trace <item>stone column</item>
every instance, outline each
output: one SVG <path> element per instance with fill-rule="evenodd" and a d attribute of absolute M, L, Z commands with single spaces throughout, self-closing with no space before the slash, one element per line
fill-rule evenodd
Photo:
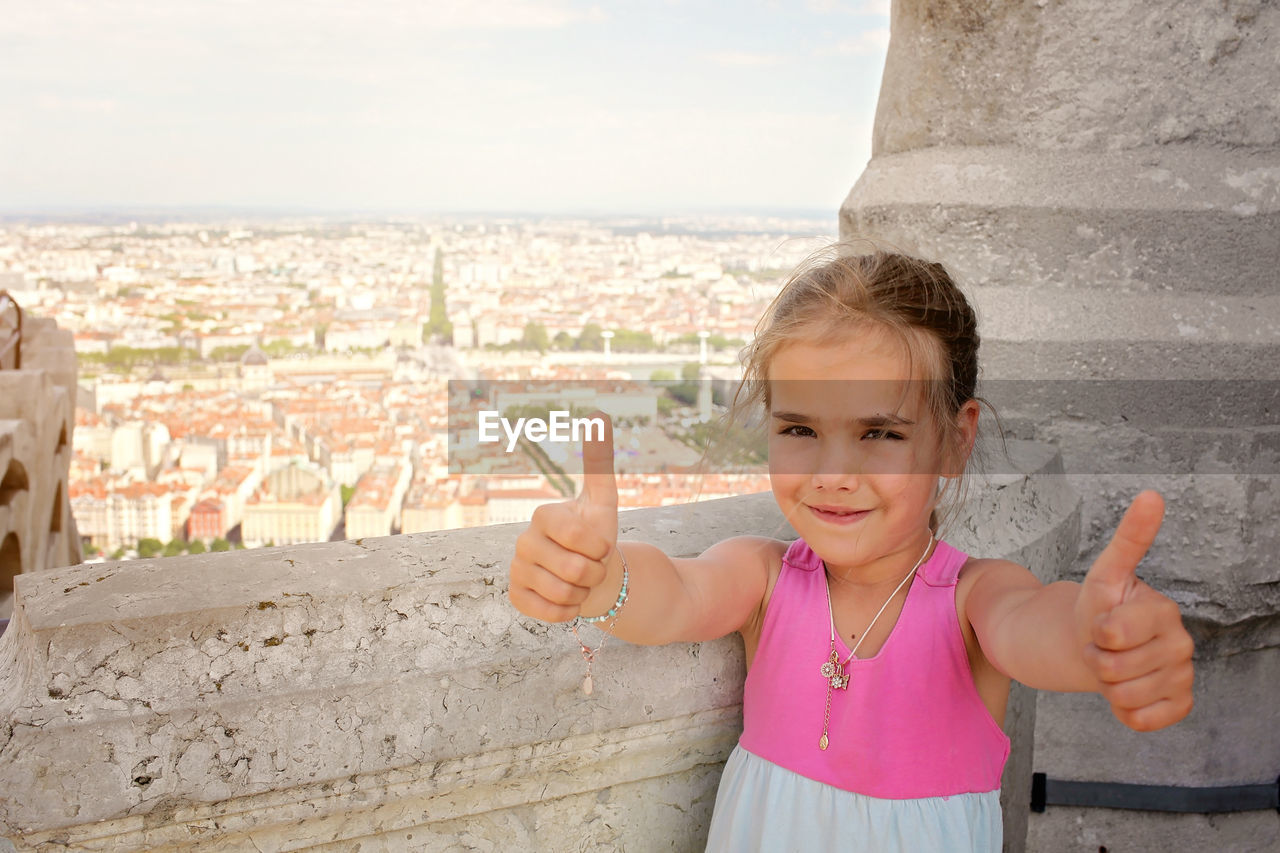
<path fill-rule="evenodd" d="M 1016 434 L 1057 443 L 1083 500 L 1083 539 L 1073 575 L 1079 577 L 1105 542 L 1129 499 L 1143 487 L 1159 488 L 1169 502 L 1165 527 L 1142 570 L 1144 578 L 1179 601 L 1197 643 L 1196 708 L 1188 719 L 1163 733 L 1137 734 L 1116 723 L 1099 697 L 1039 695 L 1035 769 L 1057 779 L 1194 786 L 1274 783 L 1280 768 L 1280 570 L 1275 559 L 1280 496 L 1275 444 L 1280 353 L 1280 77 L 1280 5 L 1262 2 L 953 2 L 894 0 L 890 43 L 876 119 L 872 159 L 840 210 L 843 238 L 870 237 L 943 261 L 975 298 L 981 324 L 986 385 Z M 1248 850 L 1280 846 L 1280 817 L 1270 809 L 1215 816 L 1052 806 L 1031 817 L 1027 847 L 1038 851 L 1115 849 Z"/>

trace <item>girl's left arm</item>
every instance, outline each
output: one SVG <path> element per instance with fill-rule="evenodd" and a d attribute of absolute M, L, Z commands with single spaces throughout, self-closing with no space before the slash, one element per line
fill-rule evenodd
<path fill-rule="evenodd" d="M 965 614 L 987 659 L 1001 672 L 1031 687 L 1060 691 L 1097 691 L 1107 699 L 1116 717 L 1128 727 L 1145 732 L 1169 726 L 1185 717 L 1192 710 L 1192 640 L 1183 626 L 1178 605 L 1137 578 L 1134 571 L 1157 534 L 1163 513 L 1163 501 L 1156 492 L 1143 492 L 1135 500 L 1081 584 L 1062 581 L 1043 586 L 1026 568 L 1001 560 L 972 560 L 962 574 Z"/>

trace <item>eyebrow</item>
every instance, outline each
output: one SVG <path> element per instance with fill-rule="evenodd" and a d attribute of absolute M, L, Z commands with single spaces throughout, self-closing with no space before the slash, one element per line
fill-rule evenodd
<path fill-rule="evenodd" d="M 856 423 L 868 427 L 909 426 L 915 425 L 914 421 L 890 414 L 877 414 L 854 419 Z M 808 425 L 816 419 L 800 413 L 781 411 L 771 412 L 771 419 L 792 423 Z"/>

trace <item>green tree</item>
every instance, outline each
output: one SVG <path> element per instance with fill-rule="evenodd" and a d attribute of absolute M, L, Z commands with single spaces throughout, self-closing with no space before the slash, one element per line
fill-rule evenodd
<path fill-rule="evenodd" d="M 265 344 L 261 347 L 264 353 L 271 357 L 280 358 L 294 353 L 301 352 L 310 348 L 297 346 L 287 339 L 281 338 Z"/>
<path fill-rule="evenodd" d="M 536 350 L 540 353 L 545 353 L 550 344 L 546 328 L 540 323 L 531 320 L 525 324 L 521 341 L 523 348 L 527 349 Z"/>
<path fill-rule="evenodd" d="M 215 552 L 225 552 L 231 550 L 231 545 L 226 539 L 219 537 L 213 540 L 210 546 L 210 551 Z"/>
<path fill-rule="evenodd" d="M 119 560 L 125 556 L 126 550 L 122 547 L 114 550 L 110 555 L 110 559 L 115 560 Z"/>
<path fill-rule="evenodd" d="M 340 486 L 341 502 L 344 509 L 350 501 L 356 490 L 354 486 L 342 485 Z"/>
<path fill-rule="evenodd" d="M 153 538 L 143 538 L 138 541 L 137 546 L 137 551 L 140 558 L 147 559 L 157 556 L 164 550 L 165 546 L 160 540 Z"/>
<path fill-rule="evenodd" d="M 443 255 L 441 249 L 437 246 L 434 257 L 432 282 L 430 290 L 430 299 L 429 318 L 424 328 L 424 340 L 437 335 L 447 342 L 452 339 L 452 323 L 448 320 L 445 299 L 445 287 L 443 269 Z"/>
<path fill-rule="evenodd" d="M 741 338 L 730 338 L 718 333 L 713 333 L 707 338 L 708 346 L 713 350 L 733 348 L 741 348 L 746 342 Z M 673 345 L 696 345 L 701 342 L 697 334 L 691 333 L 677 337 L 669 342 Z"/>
<path fill-rule="evenodd" d="M 612 351 L 625 352 L 649 352 L 657 349 L 657 345 L 650 332 L 644 332 L 621 329 L 616 331 L 611 347 Z"/>
<path fill-rule="evenodd" d="M 697 363 L 691 362 L 683 365 L 681 369 L 681 381 L 667 384 L 666 389 L 668 394 L 685 405 L 691 406 L 696 405 L 699 388 L 699 382 L 698 378 L 700 367 Z"/>
<path fill-rule="evenodd" d="M 566 331 L 562 330 L 556 334 L 552 340 L 552 348 L 558 350 L 566 350 L 572 348 L 573 344 L 573 339 Z"/>
<path fill-rule="evenodd" d="M 233 346 L 222 346 L 216 347 L 209 353 L 209 360 L 220 362 L 237 361 L 247 352 L 250 347 L 249 345 L 235 345 Z"/>
<path fill-rule="evenodd" d="M 603 351 L 604 345 L 604 341 L 601 327 L 597 324 L 593 323 L 589 323 L 584 326 L 583 330 L 575 342 L 574 349 L 582 351 L 588 350 L 599 351 Z"/>
<path fill-rule="evenodd" d="M 195 539 L 190 542 L 187 547 L 187 553 L 192 554 L 200 554 L 204 553 L 208 550 L 203 541 L 199 539 Z"/>
<path fill-rule="evenodd" d="M 171 539 L 164 547 L 163 552 L 163 556 L 168 557 L 178 556 L 186 550 L 186 543 L 177 539 Z"/>
<path fill-rule="evenodd" d="M 137 348 L 125 346 L 114 346 L 106 353 L 78 353 L 78 359 L 84 364 L 100 364 L 120 370 L 131 370 L 144 365 L 174 365 L 190 363 L 197 360 L 198 356 L 195 350 L 181 347 L 164 347 L 153 349 Z"/>

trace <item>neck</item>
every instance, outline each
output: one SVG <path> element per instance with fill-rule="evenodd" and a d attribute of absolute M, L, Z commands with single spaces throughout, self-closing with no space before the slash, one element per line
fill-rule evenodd
<path fill-rule="evenodd" d="M 863 566 L 846 568 L 830 566 L 823 562 L 827 576 L 841 584 L 861 590 L 869 594 L 881 589 L 893 588 L 909 573 L 917 569 L 932 555 L 936 541 L 927 528 L 919 537 L 913 537 L 910 543 L 894 552 Z"/>

